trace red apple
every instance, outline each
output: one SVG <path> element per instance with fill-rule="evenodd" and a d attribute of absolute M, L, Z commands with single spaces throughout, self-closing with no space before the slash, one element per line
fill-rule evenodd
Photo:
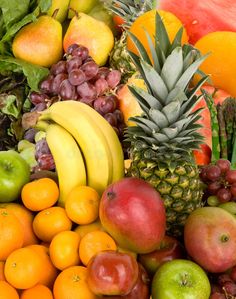
<path fill-rule="evenodd" d="M 131 177 L 129 178 L 124 178 L 110 185 L 104 192 L 101 199 L 99 211 L 99 216 L 103 227 L 115 240 L 119 245 L 121 247 L 137 253 L 147 253 L 157 249 L 165 234 L 166 224 L 166 217 L 164 204 L 159 193 L 148 183 L 141 179 Z"/>
<path fill-rule="evenodd" d="M 147 271 L 150 276 L 152 277 L 155 273 L 159 266 L 168 261 L 175 259 L 180 259 L 185 257 L 185 253 L 184 248 L 182 245 L 176 238 L 172 237 L 166 235 L 161 242 L 160 247 L 156 250 L 150 253 L 138 255 L 138 260 L 144 267 Z"/>
<path fill-rule="evenodd" d="M 92 292 L 98 296 L 105 295 L 120 295 L 124 296 L 131 292 L 137 281 L 138 277 L 139 269 L 138 264 L 136 260 L 132 255 L 118 252 L 114 251 L 101 251 L 93 257 L 90 261 L 88 265 L 88 285 Z"/>
<path fill-rule="evenodd" d="M 191 213 L 187 219 L 184 229 L 184 242 L 186 250 L 190 257 L 201 266 L 204 270 L 214 273 L 224 272 L 225 271 L 236 265 L 236 218 L 228 212 L 218 207 L 203 207 L 197 209 Z"/>
<path fill-rule="evenodd" d="M 138 262 L 139 268 L 139 273 L 138 278 L 136 283 L 132 289 L 130 293 L 124 296 L 104 296 L 104 299 L 149 299 L 150 297 L 150 280 L 146 271 L 144 267 L 139 263 Z"/>

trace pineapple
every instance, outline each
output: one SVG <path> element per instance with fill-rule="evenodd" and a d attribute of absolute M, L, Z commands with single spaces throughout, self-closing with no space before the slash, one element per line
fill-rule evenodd
<path fill-rule="evenodd" d="M 122 75 L 122 79 L 124 83 L 127 82 L 128 78 L 132 76 L 136 72 L 136 68 L 129 55 L 126 49 L 126 45 L 127 31 L 130 27 L 134 20 L 139 16 L 153 7 L 153 1 L 149 0 L 112 0 L 108 7 L 112 12 L 119 16 L 123 18 L 125 22 L 123 26 L 123 31 L 119 39 L 116 40 L 113 49 L 110 54 L 109 63 L 112 68 L 120 70 Z"/>
<path fill-rule="evenodd" d="M 177 34 L 172 44 L 159 14 L 156 12 L 156 29 L 155 44 L 149 43 L 152 55 L 151 60 L 142 45 L 133 34 L 129 33 L 131 37 L 140 51 L 141 57 L 129 52 L 146 85 L 147 91 L 134 86 L 128 86 L 139 103 L 143 112 L 140 116 L 131 117 L 130 120 L 137 125 L 128 127 L 125 132 L 126 140 L 129 144 L 129 155 L 132 162 L 127 175 L 141 178 L 151 183 L 162 196 L 166 210 L 167 220 L 167 233 L 176 237 L 181 236 L 186 219 L 193 210 L 203 205 L 202 199 L 203 191 L 198 168 L 194 160 L 192 152 L 203 142 L 203 138 L 197 131 L 201 126 L 196 123 L 200 116 L 201 108 L 192 113 L 192 109 L 202 95 L 196 97 L 196 93 L 208 77 L 203 77 L 195 87 L 190 88 L 191 79 L 204 59 L 196 49 L 190 45 L 181 46 L 182 28 Z"/>

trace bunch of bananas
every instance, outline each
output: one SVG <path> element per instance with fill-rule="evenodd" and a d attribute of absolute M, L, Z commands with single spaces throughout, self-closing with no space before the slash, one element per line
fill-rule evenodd
<path fill-rule="evenodd" d="M 124 158 L 121 144 L 116 133 L 109 123 L 96 111 L 89 106 L 81 102 L 70 100 L 57 102 L 52 105 L 46 110 L 41 113 L 38 122 L 47 122 L 45 129 L 47 142 L 54 159 L 59 182 L 60 194 L 59 205 L 64 206 L 67 195 L 76 185 L 87 185 L 95 189 L 101 195 L 108 185 L 120 179 L 124 176 Z"/>

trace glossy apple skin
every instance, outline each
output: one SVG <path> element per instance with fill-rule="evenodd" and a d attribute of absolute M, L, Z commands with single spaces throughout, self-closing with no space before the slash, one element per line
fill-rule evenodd
<path fill-rule="evenodd" d="M 104 295 L 127 295 L 132 289 L 136 283 L 138 278 L 139 270 L 138 264 L 136 260 L 132 255 L 113 251 L 102 251 L 95 255 L 91 260 L 88 265 L 88 283 L 89 287 L 93 293 L 99 296 Z"/>
<path fill-rule="evenodd" d="M 14 201 L 18 199 L 20 195 L 22 187 L 30 180 L 30 168 L 27 162 L 21 157 L 19 153 L 13 150 L 9 150 L 5 151 L 0 151 L 0 202 L 10 202 Z"/>
<path fill-rule="evenodd" d="M 214 273 L 223 272 L 235 265 L 236 265 L 236 218 L 224 209 L 217 207 L 203 207 L 197 209 L 191 213 L 187 219 L 184 229 L 184 242 L 186 250 L 190 257 L 205 270 Z"/>
<path fill-rule="evenodd" d="M 143 266 L 139 263 L 138 264 L 139 268 L 139 272 L 137 281 L 130 293 L 124 296 L 104 296 L 101 298 L 108 299 L 149 299 L 150 297 L 150 280 L 148 274 Z"/>
<path fill-rule="evenodd" d="M 147 253 L 157 249 L 165 234 L 166 226 L 166 217 L 164 204 L 159 193 L 148 183 L 141 179 L 130 177 L 128 178 L 124 178 L 110 185 L 104 192 L 101 199 L 99 210 L 99 216 L 103 227 L 116 241 L 120 247 L 138 253 Z"/>
<path fill-rule="evenodd" d="M 161 243 L 158 249 L 152 252 L 146 254 L 142 254 L 138 255 L 138 260 L 144 267 L 147 271 L 150 276 L 151 277 L 152 277 L 160 266 L 161 265 L 166 262 L 174 259 L 178 259 L 185 258 L 186 254 L 183 246 L 176 238 L 172 237 L 166 235 L 161 242 Z"/>
<path fill-rule="evenodd" d="M 181 259 L 176 259 L 162 264 L 155 274 L 152 281 L 152 299 L 209 299 L 210 295 L 211 289 L 210 283 L 206 273 L 198 264 L 189 260 Z"/>

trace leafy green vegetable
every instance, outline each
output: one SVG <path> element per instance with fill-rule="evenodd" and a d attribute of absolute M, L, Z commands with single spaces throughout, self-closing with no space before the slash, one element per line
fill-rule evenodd
<path fill-rule="evenodd" d="M 15 72 L 22 73 L 26 76 L 27 80 L 27 82 L 30 88 L 35 91 L 38 91 L 38 86 L 40 82 L 44 78 L 49 74 L 49 70 L 46 68 L 26 62 L 22 60 L 11 57 L 4 56 L 0 56 L 0 71 L 1 73 L 10 71 Z"/>

